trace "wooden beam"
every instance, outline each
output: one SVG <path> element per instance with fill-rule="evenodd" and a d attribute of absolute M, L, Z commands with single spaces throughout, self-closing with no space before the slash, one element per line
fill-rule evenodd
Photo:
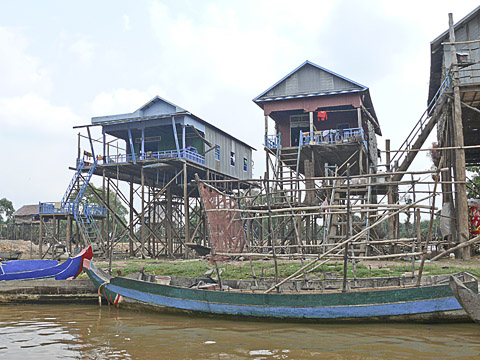
<path fill-rule="evenodd" d="M 460 96 L 458 66 L 456 56 L 456 49 L 454 45 L 451 45 L 450 52 L 452 59 L 453 81 L 454 98 L 453 109 L 454 139 L 454 146 L 464 146 L 462 115 Z M 456 191 L 456 205 L 457 215 L 458 237 L 458 241 L 462 243 L 468 240 L 469 236 L 468 221 L 468 210 L 467 201 L 466 184 L 459 183 L 455 185 Z M 466 178 L 465 151 L 457 149 L 455 152 L 455 169 L 456 181 L 465 182 Z M 452 13 L 449 13 L 449 38 L 451 43 L 455 43 L 455 36 Z M 470 259 L 470 246 L 463 249 L 463 259 L 466 260 Z"/>

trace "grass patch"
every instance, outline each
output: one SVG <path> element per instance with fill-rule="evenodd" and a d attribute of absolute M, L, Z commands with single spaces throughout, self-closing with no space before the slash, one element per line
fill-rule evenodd
<path fill-rule="evenodd" d="M 201 260 L 171 261 L 163 261 L 152 259 L 145 260 L 133 259 L 112 264 L 112 274 L 116 275 L 119 269 L 123 275 L 139 272 L 143 267 L 147 273 L 158 275 L 180 276 L 187 277 L 201 277 L 208 269 L 215 269 L 214 265 Z M 392 261 L 380 268 L 360 263 L 356 264 L 356 278 L 379 277 L 391 277 L 411 274 L 411 264 L 400 263 Z M 253 279 L 250 262 L 237 262 L 235 263 L 220 263 L 219 266 L 222 270 L 222 279 Z M 480 268 L 471 267 L 467 268 L 452 266 L 445 266 L 441 263 L 425 263 L 423 275 L 437 275 L 468 271 L 475 275 L 480 277 Z M 333 262 L 322 265 L 307 275 L 310 279 L 313 275 L 319 278 L 329 276 L 343 278 L 343 262 Z M 275 264 L 271 261 L 253 261 L 255 275 L 259 278 L 263 277 L 270 278 L 275 277 Z M 278 262 L 278 273 L 280 278 L 288 277 L 299 270 L 302 266 L 301 262 Z M 347 269 L 347 278 L 353 278 L 353 265 L 349 263 Z M 108 263 L 100 263 L 96 266 L 104 269 L 108 268 Z M 415 270 L 419 269 L 420 263 L 415 263 Z M 304 273 L 298 275 L 302 277 Z"/>

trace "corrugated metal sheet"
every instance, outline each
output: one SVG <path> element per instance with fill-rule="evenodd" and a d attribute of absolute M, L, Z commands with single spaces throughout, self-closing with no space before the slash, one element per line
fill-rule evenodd
<path fill-rule="evenodd" d="M 226 136 L 222 133 L 213 128 L 207 127 L 205 134 L 206 139 L 212 143 L 212 145 L 220 145 L 220 161 L 215 160 L 215 151 L 212 150 L 205 155 L 206 166 L 209 168 L 230 176 L 241 179 L 252 178 L 252 151 L 249 147 Z M 230 160 L 231 156 L 231 152 L 235 152 L 235 166 L 232 166 Z M 243 164 L 245 157 L 247 160 L 247 171 L 244 171 Z"/>
<path fill-rule="evenodd" d="M 445 74 L 445 69 L 449 68 L 451 64 L 450 45 L 441 45 L 442 42 L 448 42 L 449 38 L 449 31 L 448 29 L 431 42 L 431 64 L 428 103 L 430 103 L 440 86 Z M 480 39 L 480 5 L 454 25 L 456 41 L 468 41 Z M 476 83 L 480 82 L 480 64 L 475 64 L 460 71 L 460 80 L 462 84 Z M 466 51 L 469 52 L 469 59 L 474 62 L 480 62 L 480 50 L 479 52 L 480 43 L 473 43 L 471 44 L 460 44 L 456 45 L 456 50 L 462 52 Z"/>
<path fill-rule="evenodd" d="M 333 93 L 338 93 L 354 91 L 363 91 L 368 88 L 353 81 L 333 72 L 308 61 L 307 61 L 290 73 L 264 92 L 255 98 L 253 101 L 258 102 L 273 100 L 277 100 L 290 97 L 294 98 L 300 96 L 319 96 Z"/>
<path fill-rule="evenodd" d="M 468 84 L 480 82 L 480 63 L 480 43 L 472 43 L 470 44 L 460 44 L 456 45 L 457 54 L 461 54 L 467 56 L 467 60 L 470 62 L 474 62 L 475 64 L 460 70 L 459 75 L 461 84 Z M 463 23 L 462 26 L 455 28 L 455 41 L 458 42 L 475 40 L 480 39 L 480 32 L 479 28 L 480 20 L 480 14 L 478 14 L 469 20 Z M 443 66 L 448 69 L 452 62 L 450 50 L 450 45 L 443 46 L 444 62 Z"/>
<path fill-rule="evenodd" d="M 199 123 L 203 123 L 206 126 L 213 128 L 220 132 L 222 132 L 226 135 L 252 149 L 254 148 L 211 124 L 178 106 L 157 96 L 149 102 L 133 113 L 96 117 L 92 117 L 92 124 L 108 125 L 148 121 L 162 119 L 169 119 L 173 116 L 182 118 L 187 115 L 189 119 L 195 120 Z M 143 124 L 135 126 L 138 128 L 149 126 L 150 124 L 146 125 Z M 167 113 L 173 109 L 174 109 L 178 112 Z M 145 114 L 150 114 L 152 115 L 145 116 Z"/>
<path fill-rule="evenodd" d="M 339 92 L 353 90 L 361 91 L 363 88 L 355 84 L 321 69 L 315 67 L 307 63 L 306 65 L 291 75 L 282 82 L 266 93 L 262 98 L 279 97 L 292 96 L 326 92 L 324 93 Z"/>

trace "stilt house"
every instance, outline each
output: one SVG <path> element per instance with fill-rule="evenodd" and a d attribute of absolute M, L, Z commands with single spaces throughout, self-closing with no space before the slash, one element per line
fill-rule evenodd
<path fill-rule="evenodd" d="M 306 173 L 305 161 L 310 162 L 310 175 L 320 176 L 324 174 L 325 166 L 339 166 L 348 160 L 352 165 L 351 173 L 368 173 L 369 167 L 377 164 L 377 146 L 376 135 L 381 135 L 380 126 L 367 87 L 315 64 L 308 60 L 258 96 L 252 100 L 263 109 L 265 117 L 265 148 L 278 156 L 280 161 L 290 168 L 304 174 Z M 268 117 L 276 123 L 274 133 L 268 131 Z"/>

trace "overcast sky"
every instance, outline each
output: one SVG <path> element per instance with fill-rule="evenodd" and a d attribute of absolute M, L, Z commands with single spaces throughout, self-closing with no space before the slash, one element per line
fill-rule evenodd
<path fill-rule="evenodd" d="M 378 139 L 383 150 L 386 137 L 391 139 L 393 149 L 397 149 L 426 107 L 430 64 L 429 50 L 430 42 L 448 28 L 448 13 L 452 12 L 456 22 L 478 6 L 478 1 L 279 1 L 195 1 L 18 1 L 1 0 L 0 5 L 0 148 L 2 161 L 0 181 L 0 197 L 12 200 L 15 208 L 40 201 L 59 201 L 72 175 L 68 167 L 75 165 L 78 132 L 72 126 L 90 123 L 91 117 L 134 111 L 157 94 L 228 132 L 256 148 L 254 173 L 257 178 L 264 173 L 263 134 L 263 112 L 251 100 L 308 59 L 313 62 L 370 88 L 372 99 L 384 136 Z M 423 169 L 431 165 L 421 158 L 414 166 Z"/>

